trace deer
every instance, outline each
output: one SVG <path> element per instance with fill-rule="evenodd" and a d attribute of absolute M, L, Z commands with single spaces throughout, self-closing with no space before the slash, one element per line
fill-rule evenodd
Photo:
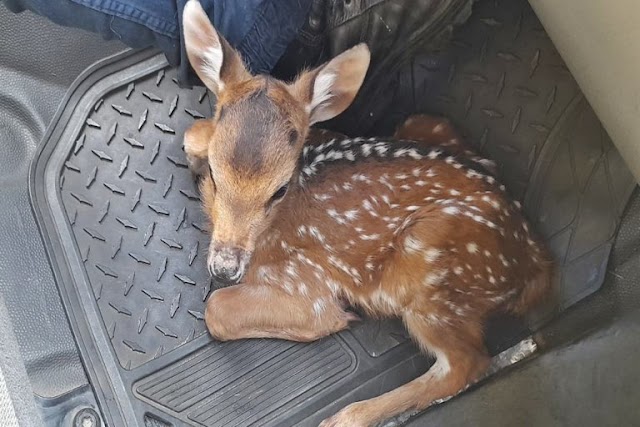
<path fill-rule="evenodd" d="M 184 134 L 184 149 L 191 168 L 198 175 L 202 205 L 211 227 L 207 266 L 213 278 L 226 285 L 212 292 L 206 303 L 205 323 L 212 338 L 223 341 L 266 337 L 307 343 L 341 331 L 359 319 L 353 308 L 377 318 L 401 318 L 409 334 L 422 351 L 435 357 L 435 362 L 425 374 L 385 394 L 349 405 L 321 423 L 321 427 L 371 427 L 400 414 L 420 411 L 460 393 L 486 375 L 491 361 L 483 339 L 483 325 L 490 314 L 501 310 L 525 316 L 549 295 L 554 264 L 543 242 L 530 227 L 519 202 L 510 200 L 505 186 L 496 179 L 496 166 L 467 147 L 448 119 L 417 114 L 408 118 L 391 138 L 351 138 L 311 126 L 339 115 L 351 104 L 365 78 L 370 60 L 369 49 L 361 43 L 318 67 L 302 72 L 293 82 L 283 82 L 267 75 L 252 75 L 231 45 L 216 31 L 197 0 L 190 0 L 183 11 L 185 49 L 192 68 L 217 99 L 213 117 L 195 122 Z"/>

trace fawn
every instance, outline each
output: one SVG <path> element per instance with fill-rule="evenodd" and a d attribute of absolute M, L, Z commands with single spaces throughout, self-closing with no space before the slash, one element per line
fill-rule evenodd
<path fill-rule="evenodd" d="M 493 164 L 467 150 L 448 121 L 424 116 L 412 116 L 398 129 L 394 139 L 350 138 L 310 129 L 310 125 L 335 117 L 349 106 L 363 81 L 369 64 L 369 52 L 365 45 L 356 46 L 317 68 L 301 74 L 292 84 L 265 76 L 252 76 L 237 53 L 215 30 L 197 0 L 189 0 L 183 14 L 187 56 L 200 78 L 218 98 L 214 118 L 196 122 L 184 135 L 184 149 L 193 170 L 201 175 L 200 190 L 212 232 L 207 265 L 213 276 L 232 285 L 213 292 L 207 302 L 205 321 L 212 336 L 220 340 L 266 337 L 308 342 L 345 329 L 357 316 L 345 308 L 357 305 L 373 316 L 400 317 L 421 349 L 434 355 L 437 360 L 426 374 L 384 395 L 349 405 L 320 426 L 372 426 L 405 411 L 418 411 L 462 391 L 485 374 L 490 360 L 483 342 L 483 323 L 491 311 L 505 310 L 524 315 L 550 290 L 552 267 L 547 251 L 529 228 L 518 203 L 509 201 L 504 188 L 493 176 Z"/>

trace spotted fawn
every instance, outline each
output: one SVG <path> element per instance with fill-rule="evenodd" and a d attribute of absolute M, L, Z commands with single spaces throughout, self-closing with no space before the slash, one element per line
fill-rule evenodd
<path fill-rule="evenodd" d="M 499 310 L 524 315 L 543 299 L 550 288 L 552 265 L 542 242 L 530 229 L 518 203 L 510 201 L 503 186 L 494 177 L 494 165 L 465 148 L 452 126 L 445 119 L 413 115 L 389 138 L 353 138 L 309 129 L 312 124 L 333 118 L 349 106 L 363 82 L 371 57 L 366 46 L 358 45 L 317 68 L 302 73 L 294 82 L 286 83 L 267 76 L 251 76 L 237 52 L 216 32 L 197 0 L 190 0 L 184 10 L 185 41 L 189 60 L 200 78 L 218 98 L 214 117 L 196 122 L 184 135 L 184 148 L 193 171 L 199 173 L 203 207 L 211 222 L 211 240 L 207 263 L 212 276 L 230 285 L 213 292 L 207 302 L 205 320 L 209 331 L 215 339 L 275 338 L 306 342 L 343 330 L 358 317 L 346 308 L 359 307 L 371 316 L 401 318 L 414 341 L 437 361 L 424 375 L 379 397 L 351 404 L 320 424 L 324 427 L 373 426 L 393 416 L 410 411 L 420 411 L 461 391 L 485 375 L 490 361 L 483 339 L 483 325 L 489 314 Z"/>

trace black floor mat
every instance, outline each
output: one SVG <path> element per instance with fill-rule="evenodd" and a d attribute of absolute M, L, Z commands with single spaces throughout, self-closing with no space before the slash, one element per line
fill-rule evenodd
<path fill-rule="evenodd" d="M 348 331 L 310 345 L 261 340 L 222 344 L 209 340 L 202 320 L 203 302 L 213 287 L 202 259 L 207 236 L 195 186 L 181 149 L 181 135 L 195 118 L 211 115 L 212 100 L 204 89 L 180 90 L 162 58 L 148 51 L 123 55 L 88 71 L 70 93 L 67 102 L 47 136 L 32 171 L 31 192 L 56 278 L 89 374 L 109 425 L 140 425 L 165 422 L 180 425 L 314 425 L 346 403 L 384 392 L 416 376 L 428 367 L 428 360 L 419 355 L 398 323 L 367 321 Z M 546 69 L 546 53 L 552 47 L 528 16 L 496 19 L 483 13 L 489 2 L 485 2 L 461 34 L 472 41 L 457 43 L 455 68 L 446 67 L 450 80 L 446 95 L 430 97 L 477 141 L 480 147 L 504 164 L 503 175 L 513 194 L 525 198 L 528 211 L 548 238 L 562 266 L 561 304 L 562 308 L 600 287 L 613 233 L 634 182 L 572 80 L 556 88 L 557 73 L 534 76 L 530 69 Z M 489 40 L 502 40 L 494 46 L 483 42 L 487 29 L 508 28 L 519 25 L 518 35 L 522 35 L 516 53 L 504 53 L 502 44 L 514 43 L 509 31 Z M 429 82 L 430 75 L 417 59 L 410 71 L 415 81 Z M 508 344 L 504 334 L 497 334 L 493 352 Z M 532 42 L 544 40 L 545 52 Z M 411 112 L 429 107 L 412 105 Z"/>

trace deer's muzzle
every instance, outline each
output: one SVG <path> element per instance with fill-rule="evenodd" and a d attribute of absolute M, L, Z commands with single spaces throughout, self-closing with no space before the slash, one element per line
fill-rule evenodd
<path fill-rule="evenodd" d="M 250 257 L 250 253 L 240 248 L 228 246 L 212 245 L 210 249 L 208 260 L 208 267 L 211 275 L 216 279 L 224 283 L 231 284 L 236 284 L 241 280 L 245 273 Z"/>

